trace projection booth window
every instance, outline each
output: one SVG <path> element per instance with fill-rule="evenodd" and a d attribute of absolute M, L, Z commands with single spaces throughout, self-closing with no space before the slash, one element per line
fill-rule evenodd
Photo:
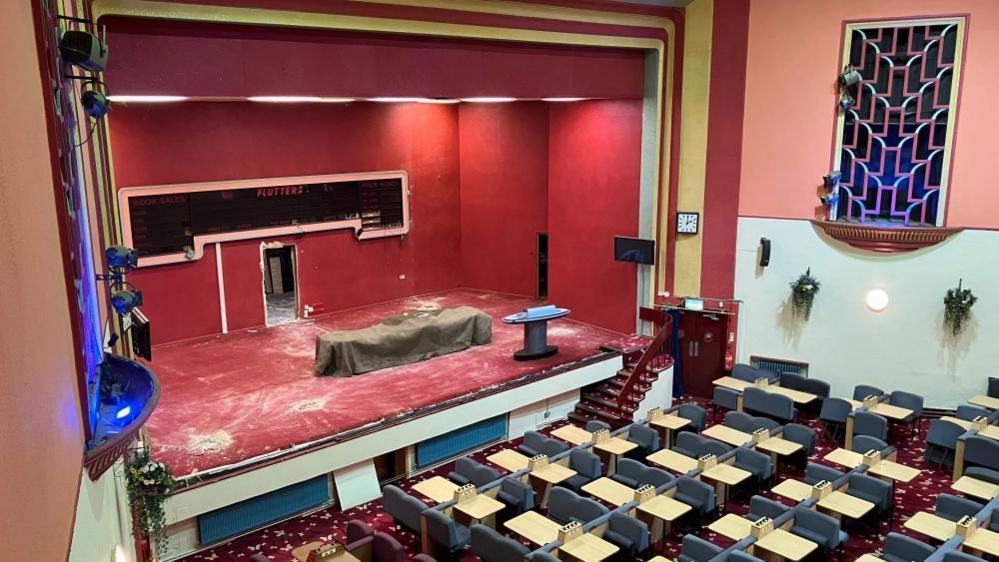
<path fill-rule="evenodd" d="M 965 27 L 964 17 L 943 19 L 853 23 L 846 25 L 843 56 L 842 99 L 852 98 L 841 105 L 837 128 L 835 153 L 841 176 L 834 203 L 831 207 L 831 220 L 889 226 L 943 226 L 947 194 Z"/>

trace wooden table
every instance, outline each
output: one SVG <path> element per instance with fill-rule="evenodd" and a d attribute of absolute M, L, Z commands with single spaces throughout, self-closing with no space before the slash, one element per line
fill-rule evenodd
<path fill-rule="evenodd" d="M 741 446 L 753 440 L 753 436 L 751 434 L 736 430 L 721 424 L 716 424 L 702 431 L 702 435 L 718 440 L 736 447 Z"/>
<path fill-rule="evenodd" d="M 730 513 L 708 525 L 709 530 L 722 535 L 734 541 L 738 541 L 750 535 L 752 522 L 741 516 Z"/>
<path fill-rule="evenodd" d="M 453 509 L 461 517 L 455 517 L 458 522 L 466 526 L 479 522 L 483 522 L 493 527 L 491 518 L 505 507 L 505 504 L 485 494 L 476 494 L 473 498 L 457 503 Z"/>
<path fill-rule="evenodd" d="M 909 482 L 921 474 L 921 470 L 888 460 L 882 460 L 875 465 L 868 468 L 867 473 L 873 475 L 905 483 Z"/>
<path fill-rule="evenodd" d="M 664 557 L 660 555 L 656 555 L 647 562 L 673 562 L 673 561 Z"/>
<path fill-rule="evenodd" d="M 786 456 L 791 455 L 804 448 L 802 444 L 791 441 L 778 437 L 772 437 L 761 442 L 756 445 L 756 449 L 768 452 L 773 455 Z"/>
<path fill-rule="evenodd" d="M 555 463 L 550 463 L 538 469 L 532 470 L 528 474 L 532 487 L 538 495 L 542 507 L 547 506 L 549 494 L 552 486 L 570 478 L 578 473 L 575 471 L 563 465 Z"/>
<path fill-rule="evenodd" d="M 931 537 L 942 542 L 947 540 L 956 534 L 956 526 L 954 522 L 926 512 L 918 512 L 904 522 L 903 526 L 907 528 Z"/>
<path fill-rule="evenodd" d="M 792 500 L 796 502 L 801 502 L 811 497 L 813 488 L 812 486 L 802 481 L 791 479 L 787 479 L 770 489 L 773 493 Z"/>
<path fill-rule="evenodd" d="M 646 523 L 652 533 L 652 540 L 659 543 L 668 533 L 668 525 L 693 509 L 691 506 L 666 495 L 657 495 L 636 507 L 639 519 Z"/>
<path fill-rule="evenodd" d="M 819 547 L 816 543 L 800 537 L 782 529 L 775 529 L 762 538 L 757 540 L 754 545 L 755 547 L 762 548 L 786 559 L 797 561 L 800 560 Z"/>
<path fill-rule="evenodd" d="M 994 410 L 999 409 L 999 398 L 995 398 L 984 395 L 977 395 L 968 399 L 968 403 L 989 409 Z"/>
<path fill-rule="evenodd" d="M 672 414 L 667 414 L 658 418 L 649 421 L 650 427 L 659 431 L 663 443 L 666 448 L 672 446 L 673 432 L 690 424 L 691 420 Z"/>
<path fill-rule="evenodd" d="M 880 402 L 868 411 L 889 419 L 898 421 L 907 417 L 913 413 L 913 410 L 906 408 L 892 405 L 885 402 Z"/>
<path fill-rule="evenodd" d="M 536 545 L 541 546 L 553 541 L 557 540 L 560 526 L 555 522 L 534 511 L 529 511 L 508 520 L 503 524 L 506 528 L 514 532 Z"/>
<path fill-rule="evenodd" d="M 305 562 L 312 551 L 326 543 L 319 541 L 314 541 L 301 546 L 292 550 L 292 555 L 298 562 Z M 341 552 L 331 559 L 340 562 L 361 562 L 358 558 L 354 556 L 343 547 L 341 547 Z"/>
<path fill-rule="evenodd" d="M 994 484 L 971 477 L 967 476 L 962 476 L 950 486 L 952 489 L 974 497 L 988 501 L 999 494 L 999 485 Z"/>
<path fill-rule="evenodd" d="M 845 399 L 842 399 L 851 404 L 851 405 L 854 411 L 863 407 L 863 403 L 864 402 L 856 400 L 843 398 Z"/>
<path fill-rule="evenodd" d="M 593 439 L 592 433 L 574 425 L 566 425 L 552 431 L 551 435 L 567 442 L 575 446 L 594 440 Z"/>
<path fill-rule="evenodd" d="M 635 490 L 618 482 L 606 477 L 602 477 L 583 486 L 582 491 L 618 507 L 626 503 L 635 499 Z"/>
<path fill-rule="evenodd" d="M 987 425 L 984 429 L 980 430 L 977 434 L 996 440 L 999 440 L 999 426 L 991 425 Z M 970 421 L 950 416 L 943 416 L 939 419 L 954 423 L 962 427 L 967 430 L 973 429 L 974 423 Z"/>
<path fill-rule="evenodd" d="M 986 528 L 979 528 L 963 541 L 963 546 L 995 556 L 999 556 L 999 534 Z"/>
<path fill-rule="evenodd" d="M 838 448 L 826 454 L 823 458 L 828 461 L 851 469 L 863 463 L 863 454 L 841 448 Z"/>
<path fill-rule="evenodd" d="M 638 447 L 636 443 L 614 436 L 597 443 L 593 446 L 597 451 L 604 458 L 607 469 L 607 474 L 610 475 L 616 471 L 616 461 L 618 457 Z"/>
<path fill-rule="evenodd" d="M 818 506 L 838 516 L 846 516 L 854 519 L 858 519 L 862 517 L 875 507 L 874 503 L 850 495 L 842 491 L 837 490 L 831 492 L 817 502 Z"/>
<path fill-rule="evenodd" d="M 753 383 L 737 379 L 731 376 L 724 376 L 712 381 L 712 384 L 741 392 L 747 387 L 753 386 Z"/>
<path fill-rule="evenodd" d="M 567 554 L 574 560 L 582 562 L 600 562 L 615 554 L 620 548 L 590 533 L 586 533 L 564 544 L 558 549 L 560 555 Z"/>
<path fill-rule="evenodd" d="M 435 476 L 411 486 L 413 490 L 432 500 L 437 503 L 440 503 L 454 499 L 454 492 L 458 489 L 458 485 L 440 476 Z"/>
<path fill-rule="evenodd" d="M 526 456 L 513 449 L 505 449 L 487 457 L 488 461 L 505 469 L 511 472 L 515 472 L 527 468 L 529 464 L 529 457 Z"/>
<path fill-rule="evenodd" d="M 664 467 L 670 470 L 681 474 L 685 474 L 690 471 L 696 469 L 698 465 L 697 460 L 669 449 L 663 449 L 646 457 L 648 461 Z"/>
<path fill-rule="evenodd" d="M 701 474 L 702 477 L 712 480 L 716 483 L 716 494 L 719 507 L 726 505 L 728 494 L 728 487 L 736 485 L 752 476 L 750 472 L 744 470 L 725 463 L 719 463 L 714 466 L 705 470 Z"/>
<path fill-rule="evenodd" d="M 771 384 L 767 388 L 763 389 L 770 393 L 780 394 L 792 399 L 792 401 L 798 404 L 806 404 L 816 400 L 818 396 L 811 393 L 789 389 Z"/>
<path fill-rule="evenodd" d="M 872 554 L 868 553 L 863 555 L 859 558 L 857 558 L 855 562 L 884 562 L 884 560 Z"/>

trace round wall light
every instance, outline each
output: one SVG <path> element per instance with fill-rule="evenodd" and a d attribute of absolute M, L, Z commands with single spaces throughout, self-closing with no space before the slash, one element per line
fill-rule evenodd
<path fill-rule="evenodd" d="M 886 309 L 889 303 L 889 295 L 882 289 L 871 289 L 866 296 L 866 304 L 869 309 L 876 312 L 880 312 Z"/>

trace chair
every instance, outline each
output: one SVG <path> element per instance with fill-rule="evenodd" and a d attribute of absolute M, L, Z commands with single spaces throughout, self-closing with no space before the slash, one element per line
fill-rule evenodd
<path fill-rule="evenodd" d="M 797 416 L 797 411 L 794 405 L 794 401 L 789 397 L 784 395 L 772 393 L 767 393 L 766 400 L 766 408 L 761 412 L 764 416 L 778 421 L 782 423 L 794 422 Z"/>
<path fill-rule="evenodd" d="M 763 389 L 755 386 L 750 386 L 743 389 L 743 405 L 744 411 L 749 412 L 755 415 L 764 411 L 767 407 L 767 397 L 769 393 Z"/>
<path fill-rule="evenodd" d="M 823 380 L 807 378 L 802 381 L 800 391 L 807 392 L 815 395 L 819 397 L 801 406 L 801 409 L 812 415 L 816 415 L 820 412 L 825 400 L 830 396 L 830 384 Z"/>
<path fill-rule="evenodd" d="M 782 387 L 794 390 L 802 391 L 806 377 L 796 373 L 786 372 L 780 375 L 780 384 Z"/>
<path fill-rule="evenodd" d="M 722 548 L 717 546 L 694 535 L 688 534 L 683 537 L 681 544 L 681 549 L 678 558 L 678 562 L 706 562 L 723 552 Z"/>
<path fill-rule="evenodd" d="M 347 522 L 346 531 L 346 537 L 345 548 L 349 551 L 354 551 L 372 542 L 375 531 L 363 521 L 359 520 L 351 520 Z"/>
<path fill-rule="evenodd" d="M 594 433 L 601 430 L 605 430 L 609 431 L 612 429 L 610 424 L 597 420 L 589 420 L 586 422 L 585 429 L 587 432 Z"/>
<path fill-rule="evenodd" d="M 979 467 L 969 467 L 966 469 L 964 475 L 994 484 L 999 484 L 999 471 L 994 470 L 983 467 Z"/>
<path fill-rule="evenodd" d="M 659 433 L 655 429 L 639 424 L 632 424 L 628 430 L 628 436 L 627 440 L 638 445 L 634 450 L 628 452 L 628 456 L 635 458 L 643 459 L 661 448 L 661 442 Z"/>
<path fill-rule="evenodd" d="M 947 493 L 941 493 L 937 495 L 935 514 L 940 517 L 956 522 L 965 516 L 974 516 L 985 507 L 982 504 L 965 498 Z"/>
<path fill-rule="evenodd" d="M 881 451 L 889 446 L 888 444 L 883 440 L 867 435 L 859 435 L 854 438 L 851 450 L 855 452 L 865 453 L 871 450 Z"/>
<path fill-rule="evenodd" d="M 735 550 L 728 555 L 727 562 L 763 562 L 763 560 L 740 550 Z"/>
<path fill-rule="evenodd" d="M 814 463 L 808 463 L 806 467 L 805 482 L 811 486 L 823 480 L 833 482 L 844 476 L 843 472 L 830 467 Z"/>
<path fill-rule="evenodd" d="M 726 453 L 732 449 L 732 447 L 720 441 L 709 439 L 704 439 L 702 443 L 700 453 L 698 456 L 702 456 L 706 454 L 710 454 L 716 456 L 720 456 Z"/>
<path fill-rule="evenodd" d="M 789 532 L 818 544 L 821 552 L 827 555 L 843 546 L 848 537 L 846 533 L 841 530 L 841 524 L 838 519 L 811 509 L 800 507 L 795 510 L 794 523 Z"/>
<path fill-rule="evenodd" d="M 716 411 L 721 410 L 733 411 L 737 410 L 740 393 L 734 390 L 720 386 L 715 386 L 713 390 L 713 404 Z"/>
<path fill-rule="evenodd" d="M 392 517 L 397 527 L 401 525 L 416 533 L 421 533 L 420 515 L 427 510 L 428 506 L 418 499 L 407 494 L 398 487 L 392 485 L 388 485 L 383 488 L 383 510 Z"/>
<path fill-rule="evenodd" d="M 770 456 L 752 449 L 742 448 L 736 449 L 734 466 L 752 473 L 754 488 L 756 490 L 767 485 L 769 482 L 773 473 L 773 464 Z"/>
<path fill-rule="evenodd" d="M 886 536 L 885 548 L 881 558 L 888 562 L 922 562 L 935 551 L 935 548 L 922 542 L 907 536 L 895 532 L 891 532 Z"/>
<path fill-rule="evenodd" d="M 806 464 L 809 457 L 813 454 L 816 438 L 816 431 L 806 426 L 795 423 L 789 423 L 784 426 L 782 437 L 784 439 L 802 445 L 802 449 L 791 456 L 791 462 L 801 469 Z"/>
<path fill-rule="evenodd" d="M 748 427 L 749 433 L 751 433 L 759 429 L 766 429 L 767 431 L 772 433 L 776 428 L 782 427 L 780 423 L 772 419 L 765 417 L 752 417 L 752 418 Z"/>
<path fill-rule="evenodd" d="M 677 407 L 677 415 L 685 419 L 690 420 L 690 424 L 693 430 L 698 433 L 704 430 L 706 423 L 707 413 L 705 409 L 695 404 L 684 403 Z"/>
<path fill-rule="evenodd" d="M 651 534 L 646 524 L 619 512 L 614 512 L 610 514 L 607 528 L 602 536 L 603 539 L 617 546 L 630 557 L 635 557 L 648 550 L 651 540 Z"/>
<path fill-rule="evenodd" d="M 458 523 L 440 511 L 434 510 L 428 510 L 423 514 L 426 520 L 427 532 L 430 540 L 450 553 L 460 550 L 468 545 L 470 537 L 470 529 Z"/>
<path fill-rule="evenodd" d="M 876 387 L 868 385 L 856 385 L 854 390 L 853 397 L 854 400 L 860 401 L 864 400 L 868 396 L 873 395 L 880 398 L 885 392 Z"/>
<path fill-rule="evenodd" d="M 579 496 L 570 490 L 560 486 L 553 486 L 550 491 L 548 506 L 549 508 L 548 517 L 561 525 L 571 522 L 576 500 Z"/>
<path fill-rule="evenodd" d="M 987 562 L 983 559 L 960 551 L 951 551 L 944 555 L 943 562 Z"/>
<path fill-rule="evenodd" d="M 515 539 L 506 537 L 489 527 L 481 524 L 471 525 L 470 534 L 471 551 L 484 562 L 522 562 L 530 550 Z"/>
<path fill-rule="evenodd" d="M 455 469 L 448 474 L 448 479 L 459 485 L 464 485 L 470 483 L 477 467 L 482 464 L 468 457 L 461 457 L 455 461 Z"/>
<path fill-rule="evenodd" d="M 728 427 L 740 431 L 751 433 L 749 429 L 754 419 L 754 417 L 744 412 L 736 411 L 732 411 L 725 414 L 723 424 Z"/>
<path fill-rule="evenodd" d="M 978 417 L 988 417 L 990 413 L 984 408 L 971 405 L 958 405 L 954 416 L 960 419 L 971 421 Z"/>
<path fill-rule="evenodd" d="M 646 466 L 640 462 L 636 460 L 628 458 L 620 458 L 617 464 L 617 469 L 613 475 L 611 475 L 611 479 L 631 488 L 635 489 L 638 488 L 642 479 Z"/>
<path fill-rule="evenodd" d="M 981 466 L 995 470 L 999 469 L 999 441 L 977 435 L 965 439 L 965 455 L 964 459 L 967 466 L 972 465 Z"/>
<path fill-rule="evenodd" d="M 887 519 L 888 526 L 891 527 L 893 510 L 893 484 L 864 474 L 856 473 L 849 473 L 847 494 L 871 502 L 876 506 L 872 516 L 878 526 L 881 520 Z"/>
<path fill-rule="evenodd" d="M 758 379 L 766 376 L 756 368 L 749 365 L 740 363 L 733 366 L 731 377 L 747 382 L 754 382 Z"/>
<path fill-rule="evenodd" d="M 597 501 L 590 498 L 582 497 L 577 497 L 570 520 L 585 524 L 609 513 L 609 509 Z"/>
<path fill-rule="evenodd" d="M 885 442 L 888 437 L 888 424 L 887 419 L 877 414 L 866 411 L 858 411 L 854 413 L 854 427 L 853 425 L 854 436 L 861 435 L 867 435 L 875 437 Z"/>
<path fill-rule="evenodd" d="M 383 532 L 378 532 L 373 536 L 372 547 L 371 562 L 405 562 L 405 550 L 399 542 L 394 537 Z"/>
<path fill-rule="evenodd" d="M 562 483 L 577 492 L 586 484 L 600 477 L 603 473 L 603 464 L 599 457 L 595 454 L 579 448 L 573 448 L 570 454 L 569 468 L 577 473 Z"/>
<path fill-rule="evenodd" d="M 853 410 L 853 405 L 849 402 L 843 399 L 837 398 L 829 398 L 824 400 L 820 411 L 819 418 L 824 424 L 826 436 L 835 441 L 839 432 L 844 430 L 848 416 Z"/>
<path fill-rule="evenodd" d="M 554 456 L 569 450 L 570 446 L 564 442 L 560 440 L 552 438 L 545 438 L 542 443 L 538 453 L 544 454 L 549 457 Z"/>
<path fill-rule="evenodd" d="M 518 451 L 529 457 L 533 457 L 540 453 L 545 441 L 547 438 L 542 434 L 536 431 L 528 431 L 524 434 L 522 443 L 517 447 Z"/>
<path fill-rule="evenodd" d="M 753 495 L 750 500 L 749 512 L 744 516 L 751 521 L 755 521 L 763 517 L 767 517 L 775 520 L 780 516 L 787 512 L 790 508 L 782 503 L 757 495 Z"/>
<path fill-rule="evenodd" d="M 888 402 L 892 405 L 912 410 L 913 412 L 898 422 L 911 425 L 917 438 L 920 431 L 920 425 L 923 412 L 924 401 L 924 397 L 908 392 L 895 390 L 891 393 Z"/>
<path fill-rule="evenodd" d="M 958 438 L 965 433 L 966 429 L 955 423 L 941 419 L 932 419 L 926 437 L 925 460 L 929 463 L 937 462 L 941 469 L 944 465 L 952 466 Z"/>
<path fill-rule="evenodd" d="M 667 484 L 671 484 L 676 480 L 674 476 L 667 471 L 654 467 L 645 467 L 640 484 L 648 484 L 658 489 L 659 488 Z"/>
<path fill-rule="evenodd" d="M 702 439 L 695 433 L 686 431 L 682 431 L 677 434 L 675 446 L 671 447 L 674 451 L 692 458 L 698 458 L 702 444 Z"/>
<path fill-rule="evenodd" d="M 989 523 L 988 527 L 990 531 L 999 532 L 999 508 L 994 508 L 991 513 L 989 517 Z"/>
<path fill-rule="evenodd" d="M 271 562 L 271 559 L 265 555 L 260 553 L 258 553 L 251 556 L 248 560 L 248 562 Z"/>
<path fill-rule="evenodd" d="M 699 526 L 704 518 L 714 512 L 716 508 L 716 499 L 714 487 L 702 482 L 686 476 L 681 476 L 677 482 L 677 489 L 674 499 L 693 507 L 693 512 L 697 517 Z"/>
<path fill-rule="evenodd" d="M 999 378 L 995 377 L 989 377 L 988 379 L 987 396 L 994 398 L 999 398 Z"/>
<path fill-rule="evenodd" d="M 536 501 L 536 492 L 527 484 L 518 479 L 508 476 L 503 479 L 501 483 L 500 490 L 497 494 L 496 498 L 506 506 L 505 511 L 510 515 L 518 515 L 534 508 Z"/>
<path fill-rule="evenodd" d="M 541 551 L 531 554 L 530 559 L 534 562 L 560 562 L 559 559 L 547 552 Z"/>

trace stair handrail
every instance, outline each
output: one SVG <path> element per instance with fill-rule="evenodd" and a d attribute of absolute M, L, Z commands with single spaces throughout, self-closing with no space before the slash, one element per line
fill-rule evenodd
<path fill-rule="evenodd" d="M 653 360 L 662 353 L 664 345 L 671 337 L 673 329 L 673 318 L 669 315 L 662 315 L 664 321 L 662 326 L 650 345 L 646 348 L 638 362 L 634 366 L 617 397 L 617 403 L 621 406 L 625 405 L 634 387 L 640 380 L 642 375 Z"/>

